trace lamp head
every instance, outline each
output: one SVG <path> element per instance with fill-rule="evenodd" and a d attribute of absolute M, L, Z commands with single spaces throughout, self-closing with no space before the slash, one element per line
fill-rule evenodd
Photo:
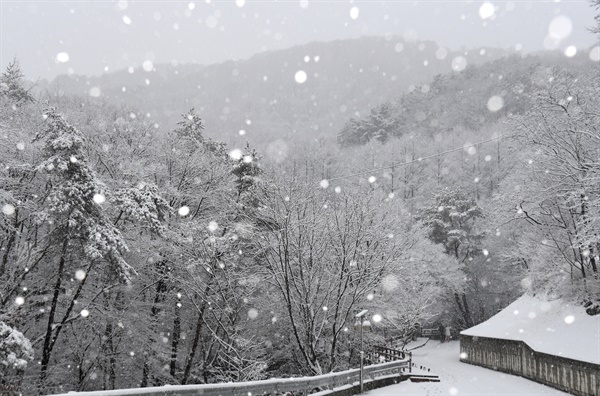
<path fill-rule="evenodd" d="M 370 331 L 372 326 L 370 321 L 369 320 L 365 320 L 362 322 L 362 326 L 365 331 Z"/>

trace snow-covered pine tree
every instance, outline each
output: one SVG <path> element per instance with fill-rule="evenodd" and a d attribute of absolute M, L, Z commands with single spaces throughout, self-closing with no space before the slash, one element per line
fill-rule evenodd
<path fill-rule="evenodd" d="M 45 207 L 43 216 L 51 226 L 49 243 L 57 260 L 56 279 L 51 291 L 52 295 L 50 303 L 41 359 L 41 381 L 45 383 L 53 349 L 65 324 L 80 315 L 73 312 L 77 300 L 81 295 L 85 283 L 94 267 L 103 264 L 116 272 L 122 281 L 128 282 L 133 271 L 122 256 L 127 248 L 120 232 L 106 216 L 101 206 L 108 192 L 106 186 L 102 183 L 88 164 L 82 134 L 75 128 L 67 123 L 55 108 L 49 108 L 43 113 L 46 121 L 44 129 L 36 136 L 35 140 L 43 140 L 43 159 L 36 169 L 44 174 L 48 188 L 45 199 Z M 84 266 L 84 275 L 75 291 L 65 300 L 60 298 L 64 291 L 62 286 L 68 272 Z"/>
<path fill-rule="evenodd" d="M 23 81 L 24 74 L 22 74 L 18 60 L 14 59 L 7 67 L 6 71 L 0 76 L 0 96 L 6 96 L 13 102 L 15 106 L 19 106 L 21 104 L 34 101 L 33 96 L 29 93 L 30 89 L 25 89 Z"/>
<path fill-rule="evenodd" d="M 27 366 L 29 361 L 33 361 L 34 353 L 30 341 L 18 330 L 1 320 L 0 321 L 0 384 L 5 385 L 12 385 L 19 386 L 11 382 L 20 380 L 18 376 L 11 378 L 9 373 L 14 372 L 21 375 Z"/>

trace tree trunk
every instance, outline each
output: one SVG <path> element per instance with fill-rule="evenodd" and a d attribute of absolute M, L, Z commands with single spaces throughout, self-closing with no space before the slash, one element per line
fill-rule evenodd
<path fill-rule="evenodd" d="M 178 348 L 180 337 L 181 330 L 180 319 L 180 311 L 181 303 L 180 294 L 178 294 L 178 298 L 175 307 L 174 319 L 172 337 L 171 353 L 170 370 L 170 375 L 175 378 L 176 372 L 177 360 L 178 352 Z"/>
<path fill-rule="evenodd" d="M 472 327 L 473 325 L 472 317 L 470 311 L 467 301 L 466 293 L 462 293 L 462 298 L 464 310 L 465 319 L 467 327 Z"/>
<path fill-rule="evenodd" d="M 142 379 L 140 385 L 143 388 L 148 386 L 149 368 L 148 357 L 148 353 L 144 351 L 144 362 L 142 375 Z"/>
<path fill-rule="evenodd" d="M 593 255 L 593 251 L 594 250 L 590 249 L 590 258 L 590 262 L 592 269 L 593 273 L 596 274 L 598 273 L 598 265 L 597 261 L 596 256 Z"/>
<path fill-rule="evenodd" d="M 66 255 L 68 244 L 68 239 L 66 235 L 63 243 L 62 250 L 57 273 L 57 279 L 54 287 L 53 296 L 50 309 L 42 353 L 40 379 L 42 387 L 44 386 L 51 354 L 53 348 L 54 320 L 56 313 L 60 291 L 61 283 L 66 261 Z"/>
<path fill-rule="evenodd" d="M 466 326 L 468 328 L 472 327 L 472 321 L 465 293 L 461 293 L 460 297 L 458 293 L 454 293 L 454 295 L 455 301 L 460 311 Z"/>
<path fill-rule="evenodd" d="M 186 364 L 183 377 L 181 383 L 185 385 L 188 381 L 190 372 L 196 352 L 202 329 L 203 316 L 205 311 L 206 306 L 206 302 L 204 301 L 199 310 L 198 317 L 196 324 L 195 333 L 191 349 L 190 350 Z"/>
<path fill-rule="evenodd" d="M 105 377 L 108 382 L 107 389 L 115 389 L 116 377 L 116 365 L 114 345 L 113 336 L 114 338 L 114 329 L 111 317 L 108 317 L 105 327 L 104 336 L 107 340 L 103 345 L 103 350 L 105 357 L 108 356 L 108 366 L 106 370 Z M 104 308 L 108 313 L 110 309 L 110 302 L 111 294 L 107 287 L 103 291 Z M 107 278 L 107 279 L 110 284 L 112 276 L 109 272 Z"/>
<path fill-rule="evenodd" d="M 108 365 L 108 389 L 115 389 L 116 376 L 116 372 L 115 365 L 116 367 L 115 354 L 113 340 L 113 327 L 111 322 L 107 322 L 104 334 L 107 339 L 104 350 L 105 354 L 108 354 L 109 358 Z"/>
<path fill-rule="evenodd" d="M 164 278 L 161 278 L 157 284 L 155 296 L 153 304 L 151 309 L 151 313 L 150 320 L 151 318 L 150 326 L 154 328 L 156 319 L 161 310 L 159 305 L 164 299 L 164 295 L 167 290 L 167 285 Z M 143 368 L 142 376 L 141 387 L 146 387 L 148 383 L 150 364 L 149 360 L 151 355 L 146 351 L 144 353 L 145 358 Z M 164 262 L 159 264 L 167 266 Z"/>
<path fill-rule="evenodd" d="M 4 250 L 4 254 L 0 266 L 0 277 L 4 274 L 6 267 L 7 262 L 8 264 L 8 258 L 10 254 L 12 247 L 13 244 L 15 240 L 16 232 L 12 232 L 9 238 L 6 246 Z"/>

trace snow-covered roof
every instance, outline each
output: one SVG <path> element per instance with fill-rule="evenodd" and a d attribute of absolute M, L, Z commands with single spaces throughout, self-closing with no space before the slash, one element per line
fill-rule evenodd
<path fill-rule="evenodd" d="M 463 335 L 522 341 L 535 351 L 592 363 L 600 364 L 600 315 L 591 316 L 586 313 L 584 308 L 560 299 L 548 301 L 525 294 L 503 310 L 485 322 L 461 332 Z"/>

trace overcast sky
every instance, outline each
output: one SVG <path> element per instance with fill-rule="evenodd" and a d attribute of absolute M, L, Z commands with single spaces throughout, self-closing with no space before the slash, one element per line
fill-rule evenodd
<path fill-rule="evenodd" d="M 148 61 L 156 63 L 213 63 L 231 59 L 243 59 L 261 51 L 280 49 L 315 41 L 325 41 L 370 35 L 390 35 L 433 40 L 446 47 L 453 48 L 483 46 L 517 47 L 527 51 L 555 48 L 588 49 L 598 40 L 586 29 L 594 24 L 594 12 L 587 1 L 401 1 L 290 0 L 286 1 L 221 0 L 183 1 L 54 1 L 0 0 L 1 69 L 16 55 L 28 78 L 51 78 L 61 73 L 98 74 L 132 66 L 137 67 Z"/>

